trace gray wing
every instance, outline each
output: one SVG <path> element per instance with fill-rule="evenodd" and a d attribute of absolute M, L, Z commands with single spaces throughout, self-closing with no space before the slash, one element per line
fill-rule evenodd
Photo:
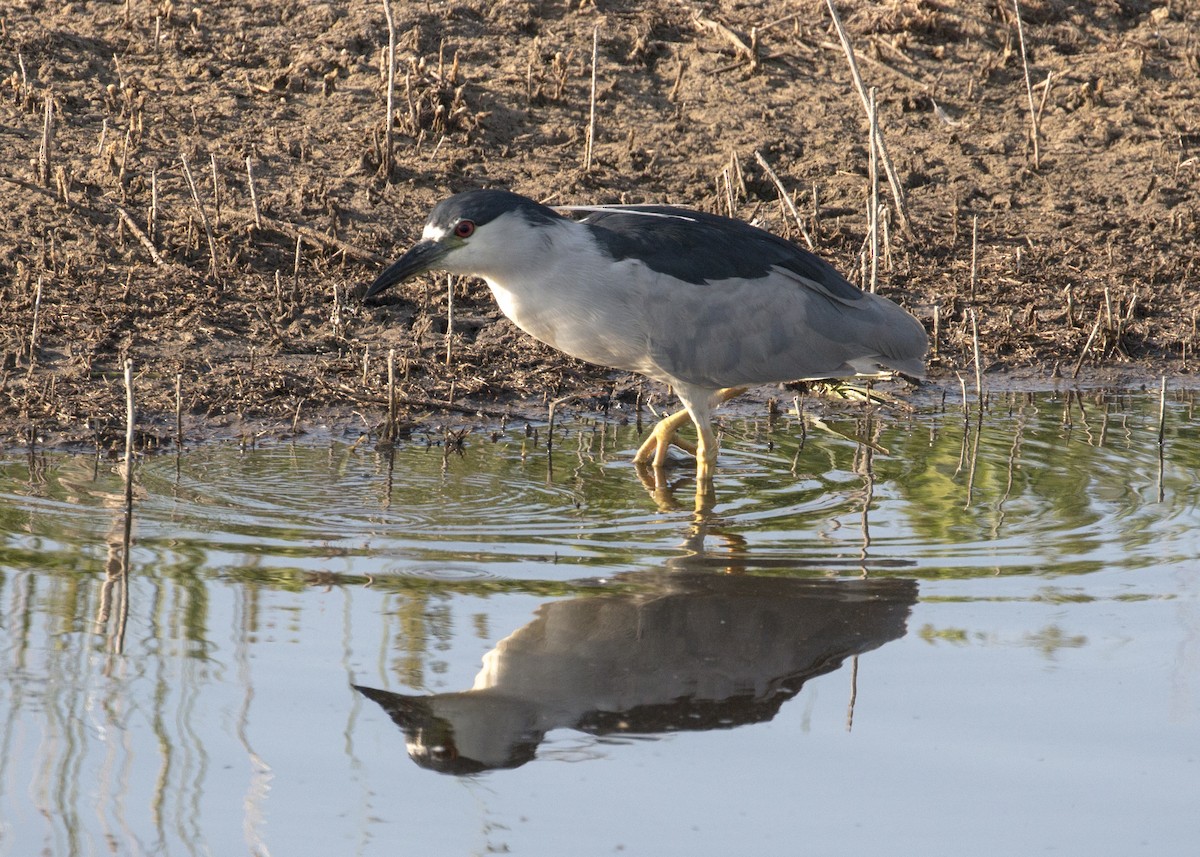
<path fill-rule="evenodd" d="M 856 301 L 840 300 L 826 293 L 823 286 L 778 267 L 761 278 L 744 280 L 736 278 L 679 288 L 662 283 L 651 292 L 647 322 L 652 358 L 665 376 L 702 387 L 717 388 L 794 380 L 846 377 L 889 369 L 923 377 L 928 338 L 921 323 L 902 308 L 882 296 L 859 292 Z"/>
<path fill-rule="evenodd" d="M 633 206 L 598 210 L 584 221 L 602 249 L 615 260 L 629 263 L 640 269 L 651 357 L 663 378 L 714 388 L 805 379 L 844 377 L 890 369 L 922 377 L 928 340 L 922 324 L 891 300 L 861 291 L 819 257 L 782 238 L 737 220 L 669 206 Z"/>

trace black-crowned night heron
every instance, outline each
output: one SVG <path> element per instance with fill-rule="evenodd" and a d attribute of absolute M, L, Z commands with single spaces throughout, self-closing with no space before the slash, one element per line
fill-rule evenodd
<path fill-rule="evenodd" d="M 663 466 L 671 443 L 696 454 L 698 480 L 710 480 L 719 447 L 710 421 L 713 408 L 753 385 L 868 375 L 890 370 L 922 377 L 928 338 L 920 322 L 892 301 L 854 287 L 826 262 L 786 240 L 738 220 L 676 207 L 652 205 L 569 207 L 590 213 L 576 221 L 528 198 L 503 190 L 475 190 L 454 195 L 434 206 L 420 241 L 375 280 L 365 297 L 431 269 L 484 278 L 505 315 L 530 335 L 572 356 L 599 365 L 635 372 L 670 385 L 686 409 L 661 420 L 635 455 L 635 463 Z M 698 430 L 698 443 L 693 447 L 675 436 L 690 415 Z"/>
<path fill-rule="evenodd" d="M 405 732 L 408 753 L 419 765 L 448 773 L 463 774 L 520 766 L 532 759 L 548 733 L 564 728 L 599 735 L 629 733 L 652 734 L 723 729 L 771 720 L 808 680 L 836 670 L 846 660 L 902 637 L 919 589 L 915 581 L 893 578 L 838 580 L 713 573 L 709 566 L 688 567 L 686 557 L 664 569 L 616 573 L 602 598 L 589 593 L 542 603 L 531 621 L 502 638 L 484 658 L 470 690 L 416 696 L 356 685 L 354 689 L 378 703 Z"/>

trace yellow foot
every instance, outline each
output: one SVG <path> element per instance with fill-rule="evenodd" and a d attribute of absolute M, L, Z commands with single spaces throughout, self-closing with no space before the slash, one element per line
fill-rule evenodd
<path fill-rule="evenodd" d="M 696 455 L 696 446 L 678 437 L 678 431 L 680 427 L 690 421 L 690 416 L 685 409 L 662 419 L 655 427 L 634 456 L 634 464 L 645 465 L 649 464 L 656 468 L 664 467 L 667 461 L 669 446 L 674 445 L 693 455 Z"/>
<path fill-rule="evenodd" d="M 712 429 L 710 414 L 712 408 L 744 392 L 746 387 L 724 388 L 711 393 L 702 405 L 693 404 L 661 420 L 640 447 L 634 458 L 634 463 L 640 465 L 651 465 L 656 468 L 663 468 L 667 462 L 669 446 L 675 445 L 697 458 L 697 478 L 702 483 L 711 480 L 717 458 L 717 441 Z M 695 421 L 698 433 L 698 443 L 694 445 L 677 437 L 678 430 L 689 421 Z"/>

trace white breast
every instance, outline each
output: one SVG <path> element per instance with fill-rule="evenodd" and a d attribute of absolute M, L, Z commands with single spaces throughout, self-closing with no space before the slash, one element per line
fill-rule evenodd
<path fill-rule="evenodd" d="M 639 262 L 628 260 L 616 263 L 600 251 L 586 229 L 568 221 L 532 255 L 526 255 L 516 269 L 484 275 L 502 311 L 521 328 L 534 337 L 570 355 L 598 365 L 652 374 L 653 367 L 648 363 L 647 331 L 643 319 L 648 291 L 653 288 L 654 274 Z"/>

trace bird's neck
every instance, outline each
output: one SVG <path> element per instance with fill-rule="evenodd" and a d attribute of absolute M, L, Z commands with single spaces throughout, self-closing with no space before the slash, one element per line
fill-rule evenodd
<path fill-rule="evenodd" d="M 525 233 L 502 252 L 489 254 L 487 269 L 478 273 L 488 282 L 504 314 L 515 320 L 530 314 L 535 315 L 542 309 L 571 303 L 570 295 L 573 290 L 586 286 L 584 273 L 592 269 L 589 264 L 597 249 L 586 227 L 565 218 L 561 223 L 542 226 Z"/>

